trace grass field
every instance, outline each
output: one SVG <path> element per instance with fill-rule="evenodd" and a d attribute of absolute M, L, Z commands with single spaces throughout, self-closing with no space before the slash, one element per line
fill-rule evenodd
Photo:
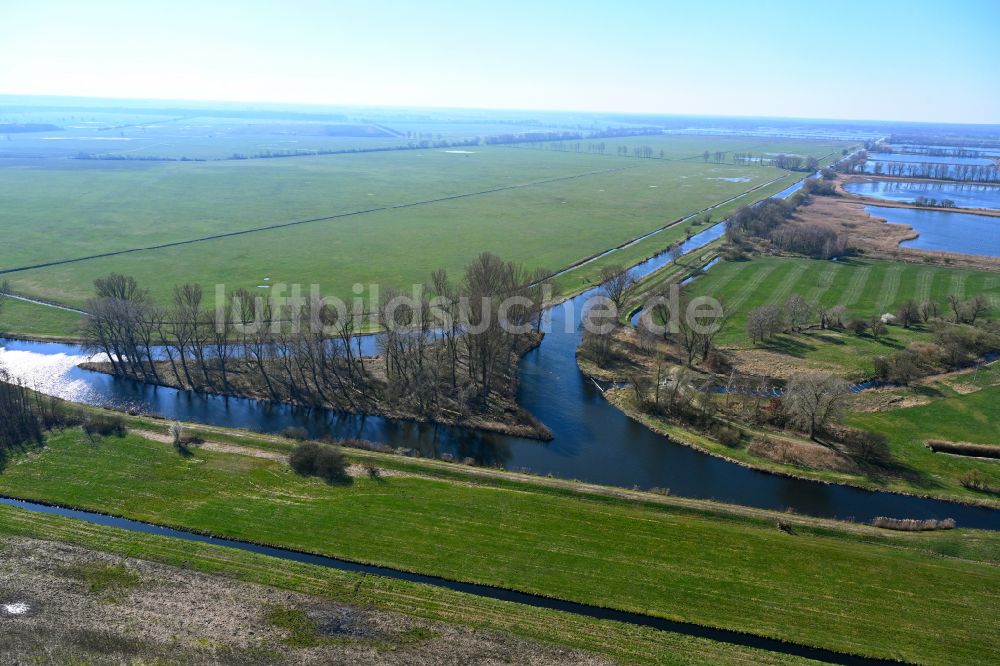
<path fill-rule="evenodd" d="M 13 334 L 30 337 L 34 339 L 56 338 L 61 339 L 73 338 L 77 336 L 77 325 L 81 317 L 74 313 L 50 307 L 7 298 L 0 308 L 0 338 L 7 334 Z"/>
<path fill-rule="evenodd" d="M 188 458 L 179 457 L 170 447 L 134 436 L 91 443 L 75 430 L 54 436 L 44 450 L 16 458 L 0 476 L 0 493 L 47 500 L 234 537 L 289 546 L 360 560 L 763 634 L 834 649 L 928 663 L 985 663 L 1000 647 L 1000 636 L 987 629 L 1000 607 L 993 591 L 1000 582 L 996 535 L 959 531 L 943 534 L 880 536 L 869 528 L 802 527 L 792 536 L 777 530 L 770 520 L 548 490 L 529 483 L 491 484 L 456 470 L 451 480 L 419 474 L 356 479 L 350 486 L 334 486 L 295 476 L 283 463 L 203 450 Z M 941 558 L 940 552 L 961 555 L 961 559 Z"/>
<path fill-rule="evenodd" d="M 624 663 L 671 665 L 676 664 L 778 664 L 815 663 L 810 661 L 663 632 L 474 597 L 437 588 L 274 559 L 237 550 L 134 533 L 0 506 L 0 549 L 6 538 L 26 537 L 81 546 L 93 552 L 147 560 L 205 574 L 277 588 L 352 605 L 403 614 L 427 621 L 467 626 L 482 632 L 507 632 L 526 639 L 568 648 L 584 650 Z"/>
<path fill-rule="evenodd" d="M 0 252 L 0 267 L 5 268 L 170 242 L 297 220 L 408 203 L 614 168 L 599 158 L 554 154 L 524 156 L 513 151 L 495 149 L 474 155 L 457 155 L 435 150 L 386 154 L 380 153 L 221 163 L 104 163 L 85 161 L 45 161 L 42 166 L 5 168 L 0 193 L 0 222 L 10 235 Z"/>
<path fill-rule="evenodd" d="M 948 294 L 955 294 L 963 298 L 978 294 L 989 296 L 994 304 L 991 315 L 1000 311 L 1000 283 L 995 274 L 989 272 L 860 259 L 849 259 L 836 262 L 784 257 L 759 257 L 749 261 L 720 263 L 690 286 L 692 295 L 706 295 L 721 299 L 732 315 L 720 339 L 721 344 L 750 346 L 745 330 L 747 312 L 754 308 L 770 304 L 782 305 L 791 294 L 799 294 L 810 302 L 821 302 L 828 305 L 844 305 L 852 315 L 867 318 L 877 314 L 892 313 L 906 300 L 934 300 L 946 312 Z M 881 343 L 848 335 L 832 334 L 822 340 L 810 335 L 815 344 L 806 344 L 801 336 L 779 336 L 776 350 L 818 360 L 839 359 L 855 369 L 861 369 L 873 356 L 903 344 L 916 333 L 893 327 L 889 336 Z"/>
<path fill-rule="evenodd" d="M 554 178 L 562 180 L 209 241 L 10 274 L 15 291 L 78 306 L 90 296 L 93 279 L 113 271 L 132 274 L 162 298 L 174 284 L 190 281 L 254 289 L 266 275 L 276 282 L 320 284 L 325 294 L 348 295 L 354 282 L 406 285 L 423 280 L 438 266 L 458 273 L 478 252 L 489 250 L 532 267 L 560 268 L 783 175 L 778 169 L 647 161 L 621 164 L 597 157 L 496 148 L 469 156 L 438 152 L 341 156 L 258 163 L 186 164 L 124 170 L 121 175 L 91 174 L 79 182 L 80 172 L 55 172 L 57 182 L 42 190 L 49 171 L 36 172 L 39 180 L 21 183 L 32 194 L 20 196 L 5 214 L 10 225 L 41 207 L 46 191 L 63 192 L 52 206 L 60 210 L 49 222 L 23 228 L 16 244 L 0 255 L 7 266 L 178 240 L 325 214 L 336 214 Z M 661 249 L 684 234 L 682 228 L 655 239 Z M 751 182 L 719 180 L 737 172 Z M 114 194 L 106 188 L 117 181 Z M 87 182 L 96 193 L 86 194 Z"/>
<path fill-rule="evenodd" d="M 885 412 L 856 414 L 847 419 L 851 425 L 884 433 L 888 436 L 894 457 L 905 462 L 909 468 L 921 471 L 914 479 L 915 484 L 927 484 L 967 498 L 996 498 L 996 495 L 965 489 L 960 482 L 963 475 L 973 470 L 995 488 L 1000 488 L 1000 466 L 994 461 L 933 452 L 924 445 L 928 439 L 996 445 L 1000 442 L 1000 422 L 997 418 L 997 406 L 1000 402 L 1000 363 L 994 363 L 989 368 L 921 388 L 935 399 L 929 404 Z M 955 385 L 962 389 L 963 393 L 955 391 Z"/>

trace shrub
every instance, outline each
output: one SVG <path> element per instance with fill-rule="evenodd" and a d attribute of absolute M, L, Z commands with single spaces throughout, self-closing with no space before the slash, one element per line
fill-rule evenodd
<path fill-rule="evenodd" d="M 888 443 L 888 437 L 882 433 L 848 428 L 838 429 L 836 437 L 845 447 L 854 459 L 871 464 L 884 465 L 892 461 Z"/>
<path fill-rule="evenodd" d="M 715 423 L 711 429 L 711 433 L 719 442 L 728 447 L 732 448 L 736 447 L 741 443 L 743 436 L 743 432 L 738 428 L 722 423 Z"/>
<path fill-rule="evenodd" d="M 341 451 L 338 447 L 316 442 L 303 442 L 297 446 L 291 455 L 289 461 L 290 465 L 295 472 L 304 476 L 316 476 L 330 483 L 344 482 L 350 479 L 347 469 L 347 463 Z"/>
<path fill-rule="evenodd" d="M 923 374 L 920 363 L 920 357 L 914 352 L 910 350 L 903 350 L 887 357 L 878 357 L 875 361 L 875 371 L 878 378 L 884 381 L 901 385 L 906 385 L 919 377 Z"/>
<path fill-rule="evenodd" d="M 180 423 L 175 421 L 176 422 L 171 423 L 168 429 L 168 433 L 172 441 L 172 444 L 177 448 L 181 448 L 183 441 L 183 429 Z"/>
<path fill-rule="evenodd" d="M 128 433 L 123 420 L 121 416 L 97 415 L 90 415 L 84 421 L 82 425 L 83 430 L 89 437 L 102 436 L 104 437 L 113 435 L 119 437 L 123 437 Z"/>
<path fill-rule="evenodd" d="M 305 441 L 310 439 L 309 432 L 304 427 L 298 426 L 291 426 L 284 429 L 281 434 L 284 438 L 300 441 Z"/>
<path fill-rule="evenodd" d="M 1000 485 L 993 482 L 991 478 L 984 473 L 978 470 L 971 470 L 964 473 L 959 479 L 962 486 L 969 489 L 981 492 L 1000 495 Z"/>
<path fill-rule="evenodd" d="M 861 318 L 852 318 L 848 324 L 848 328 L 855 334 L 859 336 L 864 335 L 867 331 L 869 327 L 869 321 Z"/>
<path fill-rule="evenodd" d="M 828 196 L 833 196 L 838 195 L 835 186 L 831 183 L 810 179 L 805 181 L 803 189 L 809 194 L 813 195 Z"/>

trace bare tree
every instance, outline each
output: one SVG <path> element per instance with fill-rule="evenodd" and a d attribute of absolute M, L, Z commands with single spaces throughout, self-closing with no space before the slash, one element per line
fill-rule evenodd
<path fill-rule="evenodd" d="M 775 304 L 752 309 L 747 314 L 746 332 L 753 344 L 770 338 L 781 330 L 782 312 Z"/>
<path fill-rule="evenodd" d="M 785 303 L 784 312 L 785 320 L 791 330 L 796 332 L 800 330 L 807 324 L 812 313 L 812 308 L 803 297 L 797 294 L 792 294 Z"/>
<path fill-rule="evenodd" d="M 961 323 L 963 319 L 962 304 L 961 299 L 955 294 L 950 294 L 947 298 L 948 302 L 953 314 L 955 323 Z"/>
<path fill-rule="evenodd" d="M 888 333 L 888 328 L 881 316 L 877 314 L 872 316 L 868 323 L 868 327 L 872 336 L 875 340 L 879 340 Z"/>
<path fill-rule="evenodd" d="M 985 296 L 978 294 L 965 301 L 962 307 L 962 311 L 966 322 L 970 324 L 975 324 L 978 318 L 988 311 L 990 306 L 988 300 Z"/>
<path fill-rule="evenodd" d="M 683 256 L 684 255 L 682 243 L 678 242 L 672 245 L 669 249 L 670 256 L 672 263 L 678 263 Z"/>
<path fill-rule="evenodd" d="M 782 409 L 792 424 L 807 432 L 812 439 L 828 425 L 841 416 L 847 399 L 850 394 L 848 384 L 843 380 L 828 373 L 799 374 L 789 382 L 782 403 Z"/>
<path fill-rule="evenodd" d="M 899 308 L 897 315 L 899 321 L 905 329 L 909 329 L 913 325 L 920 322 L 921 319 L 920 308 L 914 300 L 907 300 Z"/>
<path fill-rule="evenodd" d="M 940 313 L 939 307 L 937 303 L 931 300 L 926 300 L 920 304 L 920 317 L 924 323 L 928 322 L 932 319 L 938 317 Z"/>
<path fill-rule="evenodd" d="M 608 266 L 601 270 L 600 278 L 602 285 L 602 292 L 615 306 L 619 316 L 634 286 L 634 281 L 624 266 L 619 265 L 617 266 Z"/>

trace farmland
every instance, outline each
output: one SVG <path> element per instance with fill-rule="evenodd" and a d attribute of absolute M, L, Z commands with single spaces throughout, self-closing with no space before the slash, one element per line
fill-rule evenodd
<path fill-rule="evenodd" d="M 75 429 L 51 437 L 45 450 L 16 457 L 0 477 L 0 492 L 52 501 L 234 537 L 295 547 L 366 561 L 731 628 L 845 651 L 929 663 L 976 662 L 997 649 L 994 633 L 979 631 L 978 619 L 995 614 L 995 539 L 971 532 L 889 537 L 867 527 L 850 528 L 792 518 L 795 535 L 777 530 L 766 512 L 757 517 L 670 500 L 638 502 L 550 487 L 497 474 L 481 476 L 452 467 L 367 453 L 352 454 L 386 469 L 380 480 L 358 477 L 346 486 L 297 477 L 281 461 L 204 449 L 184 458 L 167 446 L 137 434 L 91 442 Z M 285 445 L 244 437 L 235 440 L 274 452 Z M 965 559 L 942 559 L 937 553 L 948 553 Z M 827 619 L 814 622 L 817 611 Z"/>
<path fill-rule="evenodd" d="M 744 198 L 749 201 L 778 191 L 801 176 L 772 168 L 650 160 L 498 147 L 479 147 L 464 153 L 430 150 L 205 163 L 147 163 L 58 160 L 7 167 L 0 195 L 0 220 L 11 232 L 0 254 L 0 265 L 7 269 L 175 243 L 198 242 L 14 273 L 8 276 L 16 292 L 79 307 L 89 296 L 92 279 L 116 271 L 134 275 L 160 298 L 179 282 L 254 288 L 267 276 L 274 282 L 317 284 L 329 295 L 347 295 L 353 283 L 413 284 L 439 266 L 455 272 L 484 249 L 534 268 L 559 269 L 697 211 L 781 177 L 779 181 Z M 640 252 L 646 257 L 682 237 L 687 228 L 677 227 L 645 244 Z M 198 239 L 277 226 L 271 229 L 210 240 Z M 831 146 L 817 143 L 817 153 L 826 154 Z M 577 288 L 584 281 L 577 277 L 568 287 Z M 332 219 L 282 226 L 316 218 Z"/>
<path fill-rule="evenodd" d="M 732 163 L 732 153 L 751 153 L 755 156 L 784 154 L 816 157 L 824 164 L 840 157 L 841 151 L 849 145 L 845 142 L 825 141 L 807 141 L 800 139 L 778 139 L 765 137 L 678 135 L 651 135 L 527 143 L 517 144 L 522 148 L 527 149 L 572 152 L 582 154 L 591 154 L 596 144 L 605 144 L 604 156 L 618 156 L 618 147 L 626 148 L 629 156 L 634 148 L 650 147 L 653 158 L 667 160 L 701 162 L 705 151 L 710 153 L 709 161 L 715 162 L 715 152 L 725 153 L 724 162 Z"/>

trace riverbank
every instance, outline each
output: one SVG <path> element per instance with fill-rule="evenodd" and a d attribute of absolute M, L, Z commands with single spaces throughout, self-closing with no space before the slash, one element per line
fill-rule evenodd
<path fill-rule="evenodd" d="M 935 337 L 929 325 L 892 326 L 877 338 L 815 323 L 795 332 L 784 331 L 766 341 L 751 345 L 744 328 L 748 309 L 771 304 L 781 308 L 788 297 L 797 292 L 812 305 L 822 299 L 828 308 L 842 302 L 852 306 L 841 315 L 845 324 L 853 317 L 869 318 L 894 309 L 908 297 L 919 303 L 932 299 L 946 313 L 946 296 L 957 292 L 963 298 L 979 295 L 994 303 L 997 279 L 989 273 L 966 271 L 952 261 L 944 269 L 912 256 L 910 263 L 871 261 L 877 241 L 889 248 L 912 231 L 897 225 L 885 225 L 842 197 L 815 196 L 794 213 L 800 223 L 833 226 L 850 237 L 851 246 L 862 248 L 864 259 L 847 258 L 832 263 L 791 256 L 762 256 L 742 261 L 721 262 L 689 287 L 689 295 L 719 298 L 730 314 L 717 339 L 712 372 L 696 367 L 685 379 L 685 390 L 696 395 L 701 384 L 724 386 L 733 381 L 743 390 L 766 392 L 797 375 L 827 371 L 853 384 L 872 377 L 875 360 L 911 347 L 934 350 Z M 776 409 L 767 397 L 745 409 L 738 394 L 729 399 L 707 393 L 692 399 L 698 404 L 709 402 L 707 413 L 723 412 L 722 420 L 738 430 L 739 440 L 724 444 L 716 434 L 692 430 L 686 423 L 639 408 L 629 387 L 638 383 L 647 391 L 684 364 L 682 350 L 654 336 L 641 336 L 623 320 L 598 365 L 585 341 L 575 355 L 580 372 L 599 383 L 620 385 L 603 392 L 606 399 L 629 418 L 674 441 L 744 467 L 788 477 L 993 508 L 1000 508 L 1000 496 L 976 488 L 975 474 L 1000 485 L 1000 474 L 989 465 L 954 462 L 930 454 L 921 439 L 894 437 L 899 428 L 876 423 L 881 414 L 865 416 L 865 427 L 888 436 L 890 460 L 881 462 L 869 459 L 869 453 L 835 445 L 824 446 L 785 430 L 755 426 L 761 409 Z M 944 374 L 937 380 L 932 376 L 913 389 L 886 387 L 852 395 L 849 409 L 859 412 L 886 412 L 909 408 L 943 409 L 935 400 L 955 395 Z M 701 253 L 686 265 L 671 265 L 637 283 L 630 301 L 636 307 L 658 289 L 679 281 L 707 256 Z M 956 403 L 942 403 L 956 414 L 981 409 L 983 396 L 995 389 L 987 383 L 981 396 L 955 396 Z M 925 432 L 932 432 L 948 419 L 941 413 L 923 418 Z M 733 420 L 723 413 L 733 405 L 751 416 Z M 954 255 L 973 265 L 997 266 L 994 261 Z M 987 445 L 1000 434 L 987 429 L 975 434 Z M 934 375 L 942 365 L 920 369 L 922 373 Z M 961 441 L 954 432 L 940 438 Z"/>
<path fill-rule="evenodd" d="M 979 631 L 972 618 L 987 611 L 1000 559 L 1000 542 L 995 534 L 964 530 L 915 534 L 642 493 L 629 497 L 572 489 L 564 482 L 364 451 L 345 450 L 350 460 L 395 472 L 354 478 L 350 484 L 333 486 L 294 475 L 282 462 L 267 457 L 195 448 L 186 458 L 168 446 L 137 435 L 88 442 L 77 430 L 54 435 L 41 451 L 17 456 L 0 478 L 1 493 L 63 504 L 190 530 L 626 610 L 868 656 L 934 663 L 958 657 L 971 664 L 999 648 L 990 633 Z M 210 440 L 273 451 L 288 450 L 294 442 L 214 428 Z M 718 595 L 719 585 L 738 586 L 738 593 Z M 148 428 L 163 429 L 166 424 L 131 418 Z M 913 599 L 903 609 L 896 608 L 899 593 Z M 395 584 L 373 583 L 370 590 L 392 590 Z M 259 567 L 258 571 L 289 571 L 284 567 Z M 22 524 L 39 525 L 51 519 L 32 519 Z M 874 576 L 857 577 L 859 566 Z M 815 623 L 817 611 L 830 620 Z"/>
<path fill-rule="evenodd" d="M 895 476 L 888 470 L 872 470 L 872 475 L 865 475 L 857 464 L 838 452 L 791 433 L 749 427 L 741 423 L 733 422 L 748 438 L 765 440 L 774 445 L 767 449 L 760 447 L 761 452 L 767 451 L 779 459 L 773 460 L 748 452 L 746 443 L 729 446 L 708 435 L 644 412 L 636 406 L 625 388 L 614 388 L 605 392 L 608 401 L 638 423 L 670 439 L 705 453 L 744 467 L 789 478 L 804 479 L 914 497 L 942 499 L 961 504 L 1000 510 L 1000 497 L 978 495 L 951 480 L 950 488 L 929 493 L 922 473 L 933 470 L 913 470 L 916 474 L 908 475 L 905 470 L 895 470 Z M 826 466 L 826 468 L 809 468 L 809 464 Z M 914 483 L 909 476 L 916 477 Z"/>

